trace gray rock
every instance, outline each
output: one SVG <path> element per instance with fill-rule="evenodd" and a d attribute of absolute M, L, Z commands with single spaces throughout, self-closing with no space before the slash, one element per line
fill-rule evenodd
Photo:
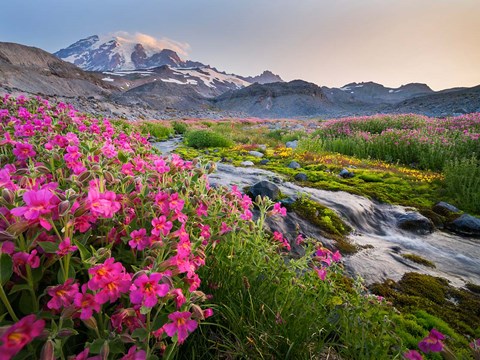
<path fill-rule="evenodd" d="M 251 194 L 254 199 L 259 195 L 262 197 L 268 197 L 272 200 L 275 201 L 279 198 L 280 192 L 280 191 L 279 187 L 271 182 L 264 180 L 255 184 L 250 188 L 250 192 Z"/>
<path fill-rule="evenodd" d="M 259 145 L 258 144 L 258 148 L 263 151 L 266 151 L 267 149 L 267 145 L 263 144 Z"/>
<path fill-rule="evenodd" d="M 297 173 L 299 174 L 295 175 L 294 179 L 297 181 L 307 181 L 308 178 L 306 174 L 304 173 Z"/>
<path fill-rule="evenodd" d="M 261 165 L 265 165 L 271 161 L 267 159 L 264 159 L 260 161 L 259 164 Z"/>
<path fill-rule="evenodd" d="M 296 149 L 298 145 L 298 140 L 296 140 L 292 141 L 286 142 L 286 148 L 289 148 Z"/>
<path fill-rule="evenodd" d="M 346 169 L 342 169 L 340 173 L 339 174 L 340 177 L 345 178 L 350 178 L 354 177 L 354 173 L 349 171 Z"/>
<path fill-rule="evenodd" d="M 260 158 L 264 156 L 264 154 L 260 152 L 256 151 L 249 151 L 248 154 L 255 157 Z"/>
<path fill-rule="evenodd" d="M 245 161 L 241 162 L 241 165 L 247 167 L 255 166 L 253 165 L 255 164 L 251 161 Z"/>
<path fill-rule="evenodd" d="M 301 168 L 301 166 L 298 162 L 294 161 L 293 161 L 287 166 L 292 169 L 296 169 Z"/>
<path fill-rule="evenodd" d="M 295 198 L 289 197 L 288 198 L 282 199 L 280 201 L 282 205 L 287 206 L 291 205 L 297 200 L 293 199 Z"/>
<path fill-rule="evenodd" d="M 452 205 L 446 202 L 442 201 L 434 205 L 432 209 L 435 213 L 445 216 L 447 216 L 453 213 L 459 213 L 460 211 L 459 209 Z"/>
<path fill-rule="evenodd" d="M 416 212 L 411 212 L 400 215 L 397 221 L 397 226 L 401 229 L 418 234 L 423 235 L 430 233 L 434 230 L 434 225 L 431 220 L 420 214 Z"/>
<path fill-rule="evenodd" d="M 459 217 L 447 225 L 448 229 L 458 234 L 463 235 L 478 237 L 480 237 L 480 219 L 468 214 L 464 214 Z"/>

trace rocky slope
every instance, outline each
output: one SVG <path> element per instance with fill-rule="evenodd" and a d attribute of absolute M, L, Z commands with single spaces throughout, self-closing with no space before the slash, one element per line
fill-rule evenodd
<path fill-rule="evenodd" d="M 47 52 L 37 48 L 11 43 L 0 42 L 0 87 L 7 91 L 20 91 L 32 94 L 71 96 L 102 96 L 110 94 L 115 88 L 111 85 L 101 80 L 101 78 L 94 74 L 86 72 L 71 64 L 60 60 Z"/>

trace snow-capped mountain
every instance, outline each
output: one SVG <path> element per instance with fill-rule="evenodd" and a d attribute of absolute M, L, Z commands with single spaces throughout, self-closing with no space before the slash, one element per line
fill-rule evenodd
<path fill-rule="evenodd" d="M 150 41 L 140 43 L 138 38 L 116 35 L 108 35 L 102 36 L 94 35 L 78 41 L 64 49 L 57 51 L 54 55 L 61 59 L 74 64 L 85 70 L 92 71 L 104 71 L 127 70 L 143 69 L 167 65 L 177 67 L 198 66 L 203 64 L 182 60 L 175 50 L 163 48 L 161 44 Z"/>

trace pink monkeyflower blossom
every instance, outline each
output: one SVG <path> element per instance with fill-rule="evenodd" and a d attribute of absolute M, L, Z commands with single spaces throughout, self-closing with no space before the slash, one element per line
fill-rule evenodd
<path fill-rule="evenodd" d="M 71 245 L 71 241 L 69 237 L 67 237 L 59 244 L 59 248 L 57 252 L 55 253 L 59 256 L 62 257 L 70 253 L 72 253 L 78 250 L 78 247 L 74 245 Z"/>
<path fill-rule="evenodd" d="M 275 203 L 272 211 L 272 215 L 274 215 L 278 214 L 282 216 L 286 216 L 287 212 L 286 208 L 282 207 L 281 203 Z"/>
<path fill-rule="evenodd" d="M 120 262 L 115 262 L 114 258 L 109 258 L 102 264 L 92 267 L 88 271 L 91 276 L 91 278 L 88 283 L 88 288 L 93 291 L 99 290 L 94 298 L 101 304 L 105 304 L 109 299 L 111 303 L 115 301 L 124 293 L 127 293 L 130 287 L 131 282 L 131 278 L 123 266 Z"/>
<path fill-rule="evenodd" d="M 44 218 L 52 215 L 52 213 L 57 207 L 59 200 L 50 190 L 46 189 L 40 190 L 32 190 L 26 191 L 23 195 L 23 199 L 26 205 L 27 206 L 18 207 L 11 210 L 11 214 L 18 217 L 22 216 L 27 220 L 31 221 L 35 220 L 39 220 L 42 227 L 48 230 L 52 228 L 51 224 Z"/>
<path fill-rule="evenodd" d="M 134 176 L 133 169 L 133 165 L 129 163 L 125 163 L 127 164 L 123 164 L 122 167 L 121 172 L 126 175 L 133 176 Z"/>
<path fill-rule="evenodd" d="M 180 241 L 180 242 L 189 240 L 189 235 L 187 231 L 185 229 L 185 224 L 182 224 L 182 225 L 179 229 L 172 233 L 173 238 L 174 237 L 178 237 Z"/>
<path fill-rule="evenodd" d="M 148 237 L 146 235 L 146 229 L 142 228 L 141 229 L 133 231 L 130 234 L 131 239 L 128 243 L 132 249 L 136 249 L 140 251 L 144 249 L 149 245 L 150 245 L 150 241 Z"/>
<path fill-rule="evenodd" d="M 13 263 L 13 270 L 17 275 L 21 276 L 24 274 L 25 266 L 28 265 L 32 268 L 38 268 L 40 265 L 40 259 L 37 254 L 37 250 L 31 250 L 33 251 L 29 254 L 25 252 L 18 252 L 12 255 Z"/>
<path fill-rule="evenodd" d="M 35 315 L 31 314 L 24 317 L 14 324 L 6 329 L 0 337 L 0 359 L 10 359 L 16 355 L 19 351 L 42 333 L 45 326 L 45 321 L 41 319 L 37 320 Z"/>
<path fill-rule="evenodd" d="M 80 319 L 84 320 L 88 320 L 92 317 L 94 312 L 96 313 L 100 312 L 101 306 L 96 300 L 94 295 L 87 292 L 87 287 L 85 283 L 82 287 L 82 292 L 76 292 L 73 303 L 80 311 Z"/>
<path fill-rule="evenodd" d="M 214 309 L 208 308 L 204 310 L 203 313 L 205 319 L 209 318 L 209 317 L 213 316 L 213 310 Z"/>
<path fill-rule="evenodd" d="M 414 350 L 409 350 L 403 354 L 404 358 L 410 360 L 422 360 L 423 358 L 421 354 L 418 351 Z"/>
<path fill-rule="evenodd" d="M 140 313 L 138 309 L 134 308 L 129 308 L 125 309 L 121 308 L 114 313 L 111 317 L 111 323 L 113 328 L 116 332 L 121 333 L 123 332 L 123 328 L 126 327 L 130 333 L 136 329 L 145 326 L 145 316 Z"/>
<path fill-rule="evenodd" d="M 299 234 L 296 239 L 295 243 L 297 244 L 295 245 L 301 245 L 304 241 L 305 240 L 302 234 Z"/>
<path fill-rule="evenodd" d="M 232 231 L 232 227 L 228 226 L 225 222 L 222 222 L 220 229 L 219 235 L 223 235 L 231 231 Z"/>
<path fill-rule="evenodd" d="M 121 207 L 120 203 L 116 201 L 116 194 L 111 191 L 106 191 L 105 193 L 101 193 L 95 188 L 90 188 L 87 199 L 87 208 L 91 211 L 92 215 L 97 217 L 112 218 L 115 213 L 119 211 Z"/>
<path fill-rule="evenodd" d="M 158 297 L 163 297 L 168 294 L 169 288 L 168 284 L 159 284 L 159 283 L 163 276 L 161 273 L 153 273 L 148 276 L 145 274 L 140 275 L 133 283 L 130 288 L 130 299 L 133 304 L 140 304 L 146 307 L 152 307 L 156 305 L 158 301 Z"/>
<path fill-rule="evenodd" d="M 173 193 L 169 198 L 168 203 L 169 205 L 169 209 L 176 212 L 180 212 L 183 209 L 184 205 L 184 200 L 180 199 L 178 193 Z"/>
<path fill-rule="evenodd" d="M 187 272 L 187 277 L 185 278 L 185 282 L 189 284 L 189 291 L 191 292 L 195 291 L 200 287 L 201 281 L 200 277 L 195 273 L 192 274 L 188 273 Z"/>
<path fill-rule="evenodd" d="M 153 227 L 152 231 L 151 231 L 153 235 L 160 236 L 162 233 L 164 236 L 168 235 L 173 226 L 172 222 L 168 221 L 167 221 L 166 217 L 162 215 L 158 218 L 156 218 L 152 219 L 151 223 Z"/>
<path fill-rule="evenodd" d="M 102 148 L 102 153 L 105 157 L 109 158 L 113 158 L 117 157 L 118 154 L 116 150 L 114 145 L 109 142 L 106 142 L 104 146 Z"/>
<path fill-rule="evenodd" d="M 91 223 L 95 222 L 95 217 L 86 215 L 82 215 L 84 216 L 76 217 L 75 220 L 75 229 L 83 233 L 87 232 L 91 227 Z"/>
<path fill-rule="evenodd" d="M 16 156 L 18 160 L 26 160 L 29 158 L 35 157 L 36 153 L 33 146 L 27 143 L 23 143 L 17 142 L 13 150 L 13 154 Z"/>
<path fill-rule="evenodd" d="M 88 355 L 90 350 L 88 347 L 81 352 L 72 358 L 71 360 L 101 360 L 103 359 L 101 355 L 91 356 L 93 357 L 88 357 Z"/>
<path fill-rule="evenodd" d="M 252 219 L 253 217 L 253 215 L 251 211 L 247 209 L 248 210 L 244 210 L 244 213 L 240 215 L 240 218 L 243 220 L 247 221 Z"/>
<path fill-rule="evenodd" d="M 438 352 L 442 351 L 443 347 L 443 343 L 442 342 L 445 338 L 445 336 L 437 330 L 433 328 L 430 332 L 429 335 L 419 342 L 418 346 L 421 351 L 425 353 L 434 352 Z"/>
<path fill-rule="evenodd" d="M 207 240 L 211 237 L 210 230 L 210 226 L 208 225 L 204 225 L 200 224 L 200 229 L 201 231 L 200 236 Z"/>
<path fill-rule="evenodd" d="M 477 339 L 470 343 L 469 345 L 472 349 L 476 350 L 480 350 L 480 338 L 478 339 Z"/>
<path fill-rule="evenodd" d="M 64 284 L 53 286 L 47 288 L 47 293 L 52 297 L 47 304 L 48 309 L 60 310 L 61 308 L 70 306 L 73 302 L 75 295 L 78 294 L 79 288 L 78 284 L 74 283 L 74 279 L 67 279 Z"/>
<path fill-rule="evenodd" d="M 15 249 L 15 245 L 13 242 L 9 241 L 6 241 L 2 243 L 0 247 L 0 252 L 3 253 L 10 255 L 11 255 L 14 253 Z"/>
<path fill-rule="evenodd" d="M 137 350 L 137 347 L 135 346 L 131 346 L 129 350 L 120 360 L 146 360 L 146 352 L 143 350 Z"/>
<path fill-rule="evenodd" d="M 191 312 L 175 312 L 167 316 L 172 322 L 164 325 L 163 327 L 168 336 L 172 337 L 177 334 L 178 342 L 180 344 L 182 344 L 191 332 L 192 332 L 198 327 L 198 323 L 194 320 L 191 319 Z"/>
<path fill-rule="evenodd" d="M 319 278 L 323 281 L 325 280 L 327 273 L 327 272 L 326 268 L 321 267 L 321 268 L 314 267 L 314 269 L 316 272 Z"/>
<path fill-rule="evenodd" d="M 202 204 L 201 202 L 196 211 L 196 213 L 198 217 L 207 216 L 208 214 L 207 210 L 208 210 L 207 206 L 203 203 Z"/>
<path fill-rule="evenodd" d="M 177 245 L 177 256 L 183 258 L 187 258 L 190 256 L 191 252 L 191 242 L 188 240 L 184 240 L 186 241 L 179 241 Z"/>
<path fill-rule="evenodd" d="M 167 173 L 170 171 L 170 168 L 166 163 L 164 159 L 159 159 L 154 161 L 155 169 L 156 169 L 158 173 L 162 174 Z"/>
<path fill-rule="evenodd" d="M 182 305 L 186 302 L 186 298 L 180 288 L 178 288 L 170 291 L 170 294 L 174 296 L 177 309 L 180 309 Z"/>

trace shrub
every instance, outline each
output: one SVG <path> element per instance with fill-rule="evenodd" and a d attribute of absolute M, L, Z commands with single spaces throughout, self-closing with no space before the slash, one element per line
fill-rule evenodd
<path fill-rule="evenodd" d="M 445 182 L 447 191 L 452 198 L 456 200 L 455 203 L 463 210 L 470 211 L 480 215 L 480 160 L 474 155 L 473 157 L 452 160 L 447 162 L 444 168 Z"/>
<path fill-rule="evenodd" d="M 229 147 L 233 144 L 230 140 L 218 133 L 206 130 L 199 130 L 195 131 L 187 132 L 185 139 L 186 144 L 194 148 L 222 147 Z"/>
<path fill-rule="evenodd" d="M 178 134 L 183 134 L 187 132 L 187 125 L 183 122 L 179 122 L 175 121 L 172 123 L 172 127 L 175 133 Z"/>
<path fill-rule="evenodd" d="M 145 136 L 149 136 L 149 135 L 156 138 L 156 139 L 161 140 L 166 139 L 172 135 L 173 135 L 173 129 L 165 126 L 157 122 L 143 122 L 140 126 L 141 133 Z"/>

